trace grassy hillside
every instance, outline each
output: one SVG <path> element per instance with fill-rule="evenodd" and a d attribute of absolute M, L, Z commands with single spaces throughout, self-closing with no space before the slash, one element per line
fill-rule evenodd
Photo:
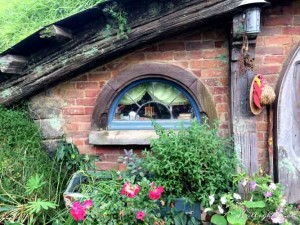
<path fill-rule="evenodd" d="M 106 0 L 8 0 L 0 0 L 0 52 L 2 52 L 36 31 L 45 25 L 50 24 L 65 17 L 69 16 L 83 10 L 91 7 L 98 3 L 105 1 Z"/>

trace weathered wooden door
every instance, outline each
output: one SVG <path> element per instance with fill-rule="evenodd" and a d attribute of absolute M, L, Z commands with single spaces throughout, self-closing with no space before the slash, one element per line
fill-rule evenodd
<path fill-rule="evenodd" d="M 286 198 L 291 203 L 300 202 L 300 47 L 299 45 L 295 52 L 291 57 L 286 68 L 286 70 L 280 82 L 277 105 L 275 137 L 277 137 L 276 143 L 277 155 L 277 176 L 279 181 L 284 185 Z"/>

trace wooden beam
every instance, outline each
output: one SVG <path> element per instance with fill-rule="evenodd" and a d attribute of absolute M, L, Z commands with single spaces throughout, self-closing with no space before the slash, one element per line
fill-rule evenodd
<path fill-rule="evenodd" d="M 26 66 L 27 60 L 25 57 L 16 55 L 12 55 L 8 54 L 1 57 L 0 58 L 0 69 L 2 73 L 13 74 L 21 74 L 23 70 L 24 67 Z"/>
<path fill-rule="evenodd" d="M 81 71 L 93 68 L 102 64 L 132 50 L 163 38 L 194 27 L 205 22 L 209 19 L 218 18 L 222 15 L 229 15 L 239 6 L 240 0 L 219 0 L 201 1 L 197 0 L 189 1 L 184 1 L 184 8 L 180 2 L 181 0 L 172 0 L 174 4 L 173 8 L 164 14 L 158 13 L 154 15 L 149 13 L 150 17 L 142 17 L 137 15 L 128 23 L 132 31 L 128 34 L 128 38 L 120 38 L 118 34 L 114 33 L 108 38 L 103 36 L 104 26 L 101 30 L 91 29 L 82 33 L 69 42 L 53 52 L 48 51 L 38 57 L 40 60 L 36 61 L 32 60 L 32 64 L 28 66 L 29 70 L 24 72 L 24 76 L 16 79 L 10 79 L 0 86 L 0 104 L 9 105 L 29 96 L 37 93 L 45 88 L 71 76 Z M 135 9 L 127 8 L 126 12 L 131 12 Z M 152 4 L 152 1 L 146 1 L 146 3 Z M 127 7 L 133 7 L 129 3 Z M 144 6 L 144 10 L 149 8 Z"/>
<path fill-rule="evenodd" d="M 54 39 L 60 42 L 65 41 L 72 39 L 72 33 L 69 29 L 65 28 L 55 25 L 51 25 L 47 27 L 46 27 L 41 31 L 39 32 L 40 38 L 49 39 L 51 39 L 56 38 Z"/>

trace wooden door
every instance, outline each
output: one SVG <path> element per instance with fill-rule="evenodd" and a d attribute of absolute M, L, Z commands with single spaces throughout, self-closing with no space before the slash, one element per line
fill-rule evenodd
<path fill-rule="evenodd" d="M 291 57 L 286 68 L 284 75 L 279 83 L 278 94 L 278 100 L 277 104 L 275 137 L 277 137 L 276 144 L 277 154 L 274 156 L 277 156 L 277 178 L 285 187 L 285 196 L 290 203 L 300 202 L 300 45 Z"/>

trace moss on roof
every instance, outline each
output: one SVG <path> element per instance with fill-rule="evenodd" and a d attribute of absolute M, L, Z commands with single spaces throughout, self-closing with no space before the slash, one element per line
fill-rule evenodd
<path fill-rule="evenodd" d="M 24 0 L 0 0 L 0 53 L 22 40 L 26 37 L 43 27 L 54 22 L 91 7 L 101 2 L 103 2 L 106 0 Z"/>

